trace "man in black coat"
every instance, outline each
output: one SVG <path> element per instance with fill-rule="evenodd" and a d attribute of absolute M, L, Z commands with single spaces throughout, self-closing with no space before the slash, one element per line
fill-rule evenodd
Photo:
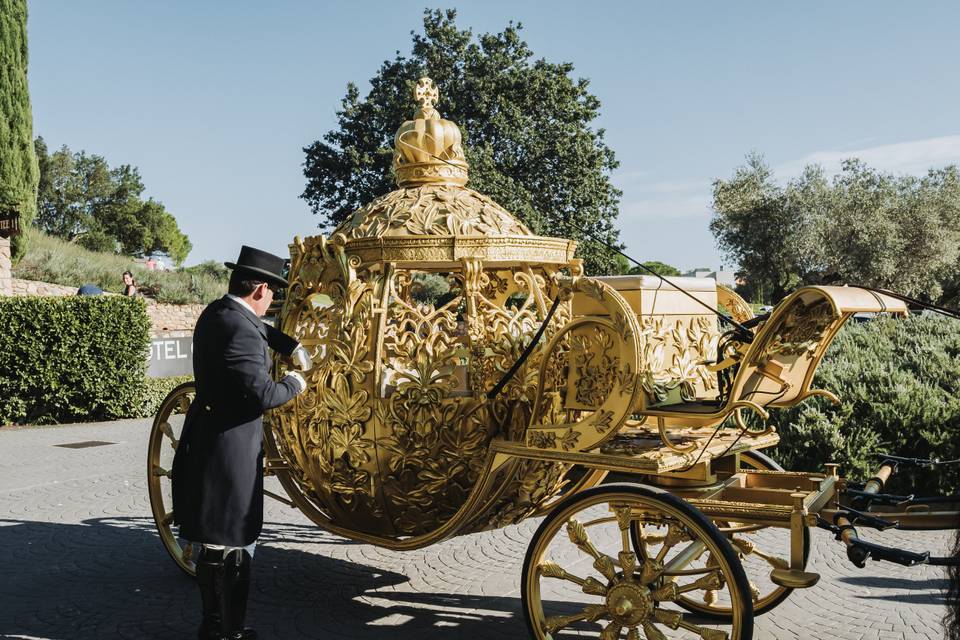
<path fill-rule="evenodd" d="M 174 517 L 180 537 L 202 545 L 197 562 L 197 575 L 202 597 L 203 619 L 198 636 L 203 640 L 237 640 L 257 638 L 255 632 L 243 626 L 254 545 L 263 525 L 263 476 L 262 417 L 265 410 L 282 405 L 306 389 L 306 382 L 298 372 L 290 372 L 278 383 L 271 378 L 269 347 L 295 360 L 303 370 L 312 365 L 305 350 L 297 341 L 259 320 L 272 303 L 274 290 L 288 285 L 282 274 L 284 259 L 244 245 L 236 263 L 224 263 L 232 270 L 228 295 L 206 306 L 195 326 L 193 363 L 197 394 L 187 414 L 172 468 Z"/>

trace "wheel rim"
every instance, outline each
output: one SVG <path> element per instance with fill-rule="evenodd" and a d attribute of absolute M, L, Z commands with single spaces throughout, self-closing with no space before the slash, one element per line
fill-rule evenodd
<path fill-rule="evenodd" d="M 721 534 L 691 506 L 668 494 L 659 494 L 637 487 L 609 485 L 586 491 L 562 504 L 544 521 L 530 546 L 524 568 L 524 609 L 532 635 L 542 640 L 581 635 L 608 640 L 617 638 L 658 640 L 671 637 L 699 637 L 711 640 L 730 639 L 745 640 L 752 635 L 752 614 L 743 574 L 736 562 L 736 555 Z M 694 616 L 678 609 L 675 604 L 682 590 L 724 592 L 733 609 L 728 630 L 707 626 Z M 635 554 L 630 531 L 636 529 L 645 541 L 646 558 Z M 711 568 L 698 560 L 706 554 L 715 559 Z"/>
<path fill-rule="evenodd" d="M 154 420 L 150 435 L 148 450 L 148 488 L 152 513 L 163 545 L 180 569 L 189 575 L 195 575 L 196 545 L 179 538 L 173 520 L 172 493 L 172 475 L 173 459 L 182 431 L 186 413 L 195 396 L 195 387 L 193 383 L 186 383 L 177 387 L 164 399 Z"/>
<path fill-rule="evenodd" d="M 714 522 L 731 542 L 740 558 L 749 582 L 755 615 L 760 615 L 776 607 L 788 597 L 793 589 L 775 584 L 770 579 L 770 570 L 777 568 L 789 569 L 790 539 L 790 529 L 758 526 L 746 526 L 718 520 Z M 718 619 L 728 619 L 731 614 L 730 608 L 719 602 L 708 603 L 691 598 L 683 597 L 677 602 L 682 608 Z M 783 471 L 782 466 L 766 456 L 752 451 L 740 455 L 740 469 Z M 809 555 L 809 532 L 804 529 L 804 569 Z"/>

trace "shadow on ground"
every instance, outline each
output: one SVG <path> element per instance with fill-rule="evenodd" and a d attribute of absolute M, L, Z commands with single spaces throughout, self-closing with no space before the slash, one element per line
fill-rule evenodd
<path fill-rule="evenodd" d="M 857 598 L 871 600 L 886 600 L 899 603 L 936 604 L 946 605 L 946 592 L 949 586 L 949 581 L 945 579 L 886 577 L 858 577 L 839 577 L 839 582 L 854 586 L 865 587 L 873 591 L 879 592 L 893 590 L 902 590 L 914 592 L 909 594 L 899 593 L 885 593 L 881 595 L 858 595 Z"/>
<path fill-rule="evenodd" d="M 78 525 L 0 519 L 0 564 L 4 576 L 0 584 L 0 637 L 63 640 L 118 638 L 155 639 L 193 638 L 199 619 L 199 596 L 193 580 L 182 573 L 166 555 L 150 518 L 104 518 L 87 520 Z M 335 543 L 342 541 L 311 526 L 275 525 L 265 532 L 256 551 L 249 623 L 258 628 L 262 638 L 381 638 L 385 635 L 408 637 L 442 637 L 453 631 L 458 638 L 525 637 L 526 631 L 519 598 L 420 593 L 390 589 L 408 582 L 407 576 L 339 559 L 269 544 L 281 539 L 286 547 L 298 544 Z"/>

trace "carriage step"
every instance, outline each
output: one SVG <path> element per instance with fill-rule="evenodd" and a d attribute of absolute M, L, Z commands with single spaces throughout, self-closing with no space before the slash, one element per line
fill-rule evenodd
<path fill-rule="evenodd" d="M 773 569 L 770 574 L 770 580 L 779 586 L 798 589 L 811 587 L 817 583 L 820 578 L 820 574 L 816 573 L 790 569 Z"/>

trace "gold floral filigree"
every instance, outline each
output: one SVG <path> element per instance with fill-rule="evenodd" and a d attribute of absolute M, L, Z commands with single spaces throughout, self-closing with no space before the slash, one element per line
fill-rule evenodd
<path fill-rule="evenodd" d="M 398 236 L 532 235 L 530 230 L 489 198 L 470 189 L 445 185 L 427 185 L 395 190 L 377 199 L 355 212 L 334 231 L 352 239 Z"/>
<path fill-rule="evenodd" d="M 663 403 L 671 398 L 671 392 L 676 389 L 679 393 L 677 400 L 689 401 L 714 396 L 718 385 L 715 376 L 707 369 L 706 364 L 716 361 L 719 336 L 714 319 L 704 316 L 694 316 L 688 319 L 678 319 L 672 322 L 660 316 L 641 316 L 641 356 L 642 368 L 640 374 L 641 384 L 651 404 Z"/>
<path fill-rule="evenodd" d="M 818 298 L 808 305 L 801 299 L 796 299 L 786 313 L 782 321 L 780 331 L 772 337 L 765 351 L 765 357 L 779 354 L 787 356 L 796 355 L 812 356 L 837 317 L 830 301 L 824 298 Z"/>

